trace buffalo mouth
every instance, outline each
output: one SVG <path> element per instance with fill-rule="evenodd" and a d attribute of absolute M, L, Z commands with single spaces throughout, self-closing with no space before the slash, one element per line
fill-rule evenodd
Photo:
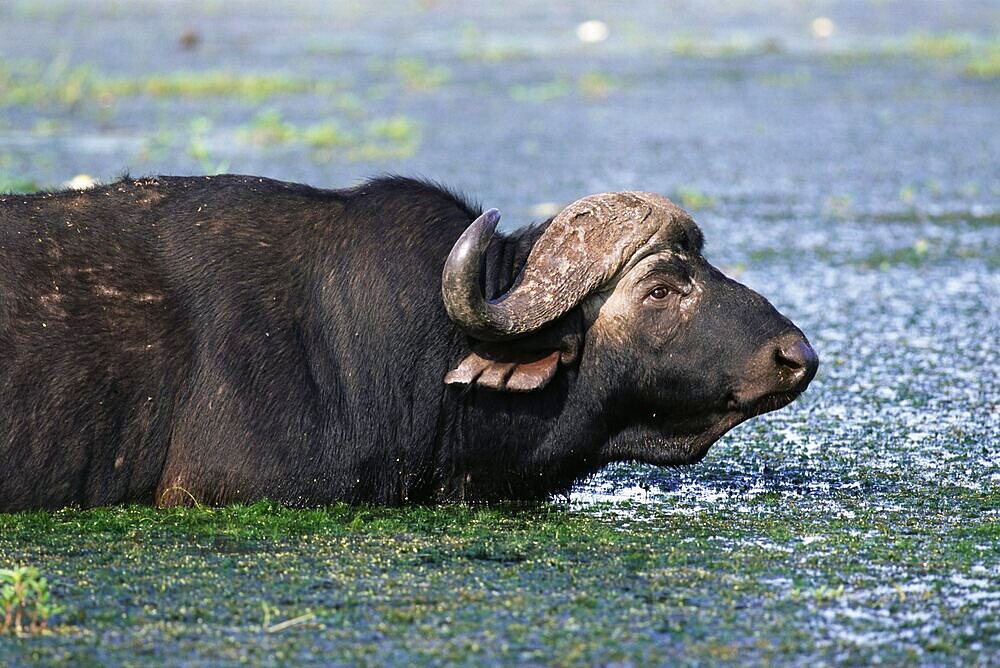
<path fill-rule="evenodd" d="M 613 434 L 604 449 L 606 462 L 630 460 L 661 466 L 673 466 L 698 463 L 706 455 L 710 447 L 729 431 L 740 424 L 756 416 L 782 408 L 796 399 L 802 392 L 782 392 L 768 394 L 751 402 L 741 402 L 731 398 L 722 405 L 706 411 L 682 415 L 649 411 L 641 418 L 624 425 Z"/>

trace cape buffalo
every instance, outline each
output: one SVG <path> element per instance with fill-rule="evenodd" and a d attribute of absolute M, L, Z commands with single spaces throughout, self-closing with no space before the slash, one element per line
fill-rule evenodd
<path fill-rule="evenodd" d="M 138 502 L 163 505 L 244 502 L 267 498 L 296 507 L 344 501 L 385 504 L 544 499 L 613 461 L 630 460 L 668 465 L 697 462 L 722 434 L 748 418 L 786 405 L 804 390 L 817 370 L 818 358 L 800 330 L 754 291 L 726 277 L 702 257 L 702 234 L 688 214 L 661 196 L 637 191 L 592 195 L 573 203 L 549 221 L 506 235 L 495 232 L 500 213 L 482 210 L 440 186 L 407 178 L 383 177 L 349 189 L 329 190 L 247 176 L 129 178 L 90 190 L 0 196 L 0 511 Z"/>

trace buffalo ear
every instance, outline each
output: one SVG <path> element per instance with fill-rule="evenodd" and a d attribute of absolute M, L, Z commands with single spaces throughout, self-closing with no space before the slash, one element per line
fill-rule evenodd
<path fill-rule="evenodd" d="M 560 363 L 567 364 L 575 359 L 577 351 L 557 350 L 536 351 L 514 350 L 504 350 L 501 345 L 495 344 L 490 346 L 479 345 L 454 369 L 446 374 L 444 380 L 445 384 L 473 384 L 498 391 L 517 392 L 527 392 L 543 388 L 553 379 Z"/>

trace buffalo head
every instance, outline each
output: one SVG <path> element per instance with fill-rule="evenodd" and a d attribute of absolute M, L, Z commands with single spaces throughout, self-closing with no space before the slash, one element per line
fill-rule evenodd
<path fill-rule="evenodd" d="M 444 378 L 446 383 L 476 384 L 494 391 L 539 392 L 564 368 L 573 368 L 573 386 L 585 387 L 590 400 L 601 407 L 600 461 L 635 460 L 657 464 L 679 464 L 699 461 L 718 438 L 745 419 L 785 406 L 803 392 L 816 373 L 819 359 L 802 332 L 760 295 L 726 276 L 702 257 L 702 233 L 687 213 L 662 196 L 641 191 L 592 195 L 573 203 L 552 219 L 534 244 L 513 287 L 495 299 L 484 298 L 481 279 L 483 258 L 499 220 L 499 212 L 490 209 L 473 222 L 453 247 L 443 271 L 443 298 L 449 317 L 472 338 L 472 353 Z"/>

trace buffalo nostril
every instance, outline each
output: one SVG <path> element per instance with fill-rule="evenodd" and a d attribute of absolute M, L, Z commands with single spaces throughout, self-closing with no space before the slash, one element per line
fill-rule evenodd
<path fill-rule="evenodd" d="M 779 365 L 793 372 L 795 377 L 801 377 L 810 380 L 814 376 L 818 366 L 818 356 L 808 342 L 800 338 L 794 341 L 778 346 L 775 351 L 775 359 Z"/>

